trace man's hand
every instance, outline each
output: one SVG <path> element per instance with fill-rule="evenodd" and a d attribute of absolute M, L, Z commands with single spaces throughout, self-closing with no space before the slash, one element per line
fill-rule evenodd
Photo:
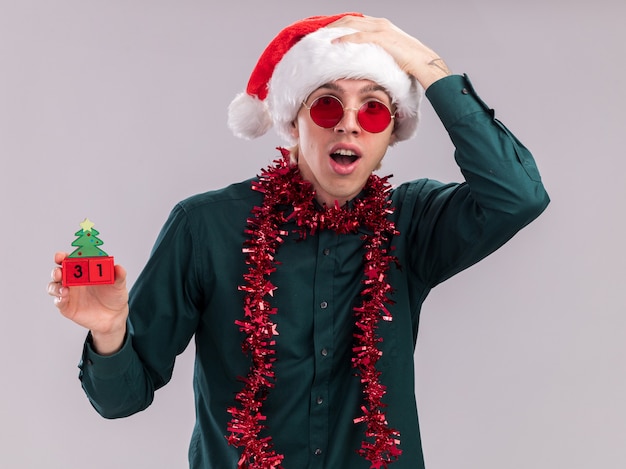
<path fill-rule="evenodd" d="M 439 79 L 447 76 L 451 73 L 444 61 L 432 50 L 413 37 L 401 30 L 388 20 L 383 18 L 349 16 L 345 16 L 328 26 L 331 27 L 346 27 L 360 31 L 334 40 L 338 42 L 371 43 L 376 44 L 383 48 L 388 54 L 392 56 L 400 68 L 407 73 L 415 77 L 425 89 Z"/>
<path fill-rule="evenodd" d="M 54 297 L 54 303 L 63 316 L 90 330 L 93 338 L 93 345 L 97 353 L 104 355 L 113 354 L 121 348 L 126 332 L 126 320 L 128 316 L 128 292 L 126 286 L 126 271 L 121 265 L 115 265 L 115 283 L 110 285 L 62 287 L 62 267 L 55 267 L 52 273 L 52 280 L 48 285 L 48 294 Z M 67 253 L 57 252 L 54 257 L 54 262 L 60 266 L 63 260 L 67 257 Z"/>

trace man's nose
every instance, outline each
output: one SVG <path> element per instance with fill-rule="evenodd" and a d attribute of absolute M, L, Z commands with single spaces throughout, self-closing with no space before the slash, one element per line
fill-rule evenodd
<path fill-rule="evenodd" d="M 344 109 L 344 113 L 340 122 L 334 127 L 334 131 L 338 132 L 353 133 L 360 133 L 362 129 L 361 128 L 357 116 L 358 108 L 352 108 L 346 107 Z"/>

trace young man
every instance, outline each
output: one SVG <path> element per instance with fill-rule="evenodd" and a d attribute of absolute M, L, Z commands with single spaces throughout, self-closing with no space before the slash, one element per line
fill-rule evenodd
<path fill-rule="evenodd" d="M 82 384 L 94 407 L 106 418 L 123 417 L 147 408 L 155 390 L 169 382 L 176 357 L 195 336 L 196 364 L 194 383 L 197 419 L 188 455 L 191 468 L 387 468 L 424 468 L 414 391 L 413 355 L 421 306 L 431 288 L 493 252 L 542 212 L 549 202 L 531 155 L 479 98 L 466 77 L 451 74 L 442 58 L 386 20 L 351 14 L 305 19 L 286 28 L 270 43 L 253 71 L 246 90 L 231 103 L 229 125 L 238 137 L 255 138 L 273 126 L 291 147 L 257 178 L 184 200 L 174 208 L 159 237 L 148 262 L 128 298 L 123 267 L 117 266 L 114 286 L 60 288 L 61 270 L 56 267 L 49 290 L 62 314 L 90 330 L 80 367 Z M 467 181 L 448 185 L 423 179 L 391 189 L 386 179 L 373 175 L 389 146 L 414 136 L 422 88 L 456 145 L 455 157 Z M 54 259 L 59 264 L 66 254 L 58 252 Z"/>

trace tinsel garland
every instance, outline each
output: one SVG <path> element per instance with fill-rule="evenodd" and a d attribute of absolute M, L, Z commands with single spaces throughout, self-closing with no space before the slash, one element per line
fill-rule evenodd
<path fill-rule="evenodd" d="M 381 372 L 376 369 L 376 364 L 382 354 L 377 345 L 383 340 L 376 334 L 379 320 L 392 321 L 392 316 L 384 304 L 393 304 L 388 297 L 392 290 L 387 280 L 387 272 L 391 264 L 397 264 L 397 258 L 389 253 L 385 246 L 391 235 L 397 234 L 394 223 L 387 218 L 393 212 L 388 195 L 391 188 L 386 178 L 370 175 L 363 191 L 364 196 L 353 201 L 350 208 L 335 206 L 320 209 L 315 207 L 314 200 L 315 193 L 311 184 L 302 178 L 297 166 L 289 163 L 289 151 L 281 148 L 282 158 L 263 171 L 251 188 L 264 194 L 263 204 L 253 208 L 246 232 L 248 236 L 243 248 L 249 268 L 244 277 L 246 283 L 238 288 L 245 292 L 244 307 L 244 319 L 235 322 L 246 336 L 242 346 L 243 351 L 251 356 L 251 366 L 247 377 L 241 378 L 245 387 L 234 397 L 238 404 L 227 409 L 232 417 L 227 429 L 230 434 L 225 436 L 230 444 L 244 449 L 238 464 L 238 469 L 280 469 L 284 456 L 274 450 L 271 436 L 261 438 L 260 433 L 265 427 L 266 416 L 262 412 L 263 403 L 274 385 L 275 337 L 279 334 L 271 316 L 278 312 L 268 300 L 277 288 L 270 281 L 271 273 L 276 270 L 275 253 L 289 232 L 280 228 L 288 221 L 295 220 L 298 234 L 303 238 L 324 229 L 335 230 L 338 234 L 355 233 L 359 227 L 364 227 L 369 234 L 364 235 L 364 274 L 361 306 L 354 307 L 355 327 L 352 364 L 359 372 L 363 395 L 362 415 L 353 422 L 366 424 L 365 438 L 358 453 L 371 463 L 371 468 L 385 468 L 401 455 L 399 433 L 388 426 L 382 400 L 387 388 L 380 382 Z"/>

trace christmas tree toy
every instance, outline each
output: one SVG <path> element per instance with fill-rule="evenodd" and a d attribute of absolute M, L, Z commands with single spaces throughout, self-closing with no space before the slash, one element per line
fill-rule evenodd
<path fill-rule="evenodd" d="M 103 244 L 102 240 L 98 238 L 99 232 L 93 228 L 94 224 L 87 217 L 80 225 L 82 229 L 75 233 L 76 239 L 71 244 L 77 248 L 62 261 L 62 286 L 69 286 L 94 285 L 110 284 L 114 283 L 114 258 L 98 247 Z"/>

